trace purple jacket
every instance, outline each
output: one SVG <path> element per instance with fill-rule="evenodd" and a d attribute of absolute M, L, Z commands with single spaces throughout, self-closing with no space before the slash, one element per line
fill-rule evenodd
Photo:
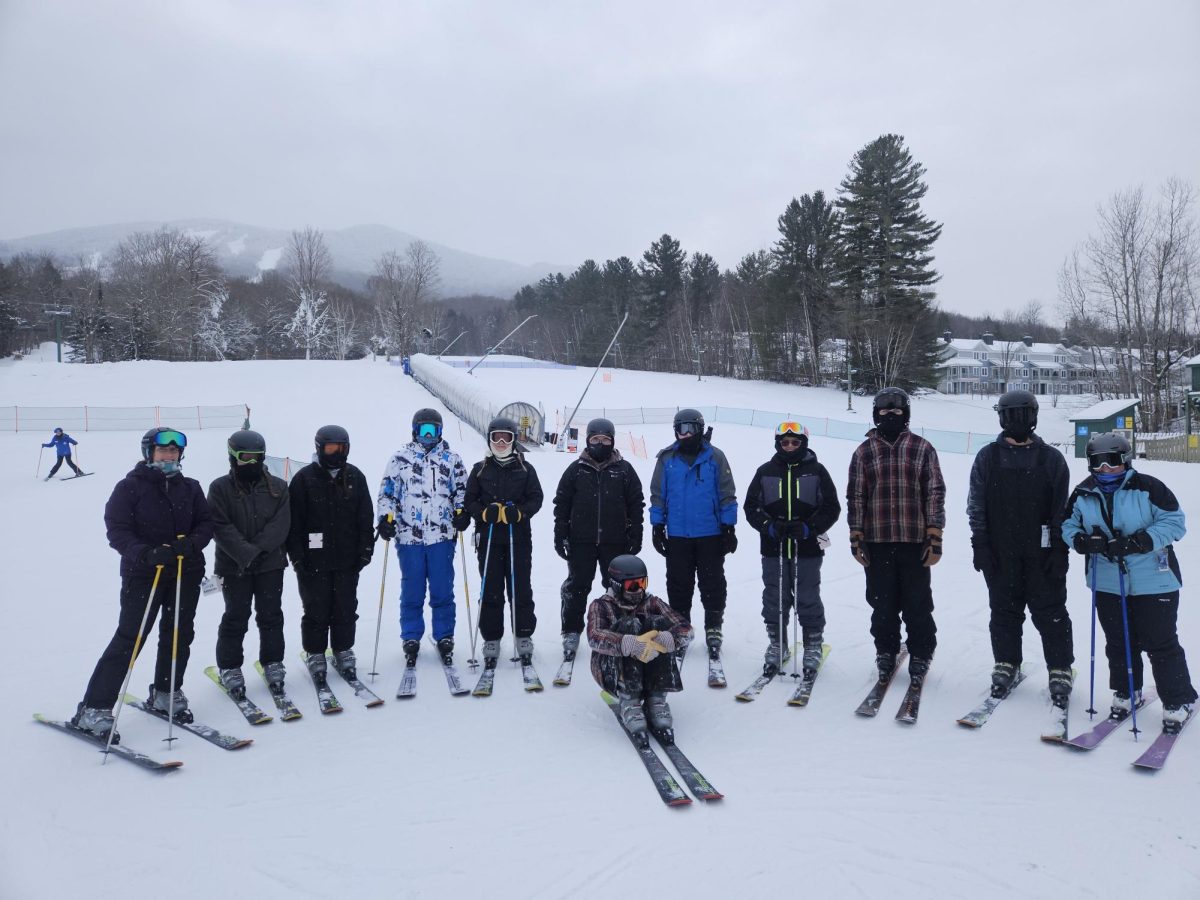
<path fill-rule="evenodd" d="M 141 562 L 141 556 L 153 546 L 172 543 L 180 533 L 188 538 L 195 551 L 184 559 L 184 573 L 198 578 L 206 571 L 203 550 L 213 538 L 213 520 L 202 488 L 196 480 L 179 475 L 171 478 L 143 463 L 138 463 L 115 487 L 105 507 L 105 521 L 109 544 L 121 554 L 120 573 L 122 577 L 151 577 L 154 567 Z"/>

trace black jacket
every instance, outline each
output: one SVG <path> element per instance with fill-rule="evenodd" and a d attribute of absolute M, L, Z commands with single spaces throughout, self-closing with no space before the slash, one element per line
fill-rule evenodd
<path fill-rule="evenodd" d="M 509 529 L 505 524 L 483 522 L 482 515 L 488 504 L 513 502 L 522 515 L 521 521 L 512 525 L 514 542 L 532 543 L 530 519 L 541 508 L 544 497 L 536 471 L 526 460 L 523 453 L 514 449 L 515 460 L 503 467 L 490 454 L 473 466 L 467 480 L 464 508 L 476 523 L 477 543 L 482 548 L 491 524 L 496 526 L 492 531 L 492 540 L 507 545 Z"/>
<path fill-rule="evenodd" d="M 1039 555 L 1042 545 L 1042 526 L 1047 527 L 1049 549 L 1066 552 L 1061 536 L 1062 522 L 1068 511 L 1066 507 L 1070 486 L 1069 470 L 1062 453 L 1034 434 L 1031 445 L 1017 446 L 1009 444 L 1002 434 L 979 451 L 972 467 L 968 500 L 968 517 L 973 540 L 987 542 L 995 554 L 1007 556 Z"/>
<path fill-rule="evenodd" d="M 152 577 L 155 569 L 142 561 L 143 554 L 154 546 L 171 544 L 182 533 L 191 544 L 193 552 L 184 558 L 183 572 L 198 581 L 205 571 L 205 560 L 202 552 L 213 537 L 213 521 L 203 490 L 197 481 L 180 474 L 168 478 L 160 470 L 139 462 L 115 487 L 106 505 L 104 516 L 109 544 L 121 554 L 120 573 L 122 577 Z M 176 566 L 172 564 L 170 573 L 173 578 Z"/>
<path fill-rule="evenodd" d="M 260 478 L 248 485 L 239 481 L 231 472 L 212 481 L 208 491 L 208 501 L 213 514 L 216 551 L 214 571 L 218 576 L 230 576 L 253 572 L 266 572 L 284 568 L 287 564 L 285 545 L 291 526 L 290 500 L 288 486 L 282 479 L 270 474 L 264 467 Z"/>
<path fill-rule="evenodd" d="M 585 451 L 563 471 L 553 502 L 555 526 L 554 537 L 556 546 L 566 539 L 574 543 L 622 545 L 626 552 L 638 554 L 642 545 L 645 501 L 640 479 L 633 467 L 614 449 L 609 459 L 599 464 Z"/>
<path fill-rule="evenodd" d="M 287 541 L 288 556 L 298 572 L 358 570 L 370 563 L 373 552 L 373 501 L 364 476 L 359 469 L 347 463 L 334 478 L 315 461 L 297 472 L 289 485 L 291 525 Z"/>
<path fill-rule="evenodd" d="M 839 519 L 841 510 L 837 491 L 828 472 L 811 449 L 806 449 L 798 461 L 788 464 L 779 452 L 758 468 L 747 490 L 743 508 L 747 521 L 760 532 L 760 551 L 763 556 L 778 557 L 781 543 L 767 532 L 773 521 L 801 521 L 808 525 L 809 537 L 799 542 L 795 553 L 801 557 L 824 556 L 816 537 L 826 531 Z"/>

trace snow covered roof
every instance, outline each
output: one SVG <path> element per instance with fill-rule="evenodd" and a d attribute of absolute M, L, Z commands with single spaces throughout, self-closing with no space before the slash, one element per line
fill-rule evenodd
<path fill-rule="evenodd" d="M 1094 420 L 1107 418 L 1126 408 L 1140 404 L 1140 400 L 1136 398 L 1117 398 L 1103 401 L 1078 411 L 1068 421 Z"/>
<path fill-rule="evenodd" d="M 1187 366 L 1200 366 L 1200 354 L 1184 363 Z"/>

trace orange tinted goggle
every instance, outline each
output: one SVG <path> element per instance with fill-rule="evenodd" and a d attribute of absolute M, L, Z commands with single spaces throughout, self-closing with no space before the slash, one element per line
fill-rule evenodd
<path fill-rule="evenodd" d="M 804 434 L 804 429 L 800 422 L 790 421 L 781 423 L 777 428 L 776 433 L 779 436 L 789 435 L 798 437 Z"/>
<path fill-rule="evenodd" d="M 622 583 L 623 589 L 628 592 L 645 591 L 648 581 L 647 577 L 625 579 Z"/>

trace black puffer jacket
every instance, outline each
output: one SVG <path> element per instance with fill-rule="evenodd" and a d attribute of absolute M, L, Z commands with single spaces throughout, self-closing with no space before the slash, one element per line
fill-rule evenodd
<path fill-rule="evenodd" d="M 598 463 L 585 451 L 563 471 L 553 502 L 555 526 L 554 537 L 556 545 L 567 539 L 574 543 L 597 544 L 621 544 L 629 554 L 639 552 L 642 544 L 645 501 L 640 478 L 632 466 L 614 449 L 612 455 L 602 463 Z"/>
<path fill-rule="evenodd" d="M 798 542 L 797 555 L 803 557 L 823 556 L 823 551 L 818 544 L 817 536 L 827 531 L 840 517 L 841 508 L 836 489 L 828 472 L 811 449 L 806 449 L 797 461 L 789 464 L 779 451 L 758 469 L 746 493 L 743 509 L 748 522 L 760 532 L 760 551 L 763 556 L 778 557 L 781 543 L 769 535 L 769 526 L 775 521 L 801 521 L 808 525 L 809 537 Z"/>
<path fill-rule="evenodd" d="M 291 526 L 290 499 L 287 483 L 263 469 L 262 476 L 248 485 L 229 473 L 214 480 L 208 489 L 208 501 L 214 518 L 214 537 L 216 548 L 215 573 L 220 576 L 230 576 L 253 572 L 266 572 L 284 568 L 287 564 L 285 545 Z"/>
<path fill-rule="evenodd" d="M 373 501 L 364 476 L 354 465 L 346 464 L 335 477 L 315 462 L 298 471 L 289 485 L 291 526 L 287 541 L 288 556 L 298 572 L 333 571 L 364 568 L 371 561 L 374 541 L 373 522 Z"/>
<path fill-rule="evenodd" d="M 502 465 L 489 453 L 484 459 L 473 466 L 467 481 L 464 508 L 476 523 L 477 542 L 486 540 L 490 524 L 497 525 L 492 530 L 492 540 L 507 545 L 509 529 L 507 525 L 483 522 L 482 513 L 492 503 L 504 504 L 511 501 L 521 513 L 521 520 L 512 526 L 514 542 L 531 543 L 531 531 L 530 518 L 540 510 L 544 497 L 536 471 L 519 450 L 513 450 L 514 460 L 507 465 Z"/>
<path fill-rule="evenodd" d="M 1007 556 L 1041 556 L 1043 548 L 1042 529 L 1047 528 L 1046 548 L 1064 553 L 1068 551 L 1061 538 L 1063 518 L 1068 514 L 1067 500 L 1070 489 L 1069 468 L 1062 453 L 1034 434 L 1029 445 L 1010 445 L 1002 434 L 979 450 L 972 467 L 968 499 L 968 517 L 973 540 L 987 542 L 995 554 Z"/>
<path fill-rule="evenodd" d="M 142 555 L 152 547 L 171 544 L 180 534 L 185 535 L 194 551 L 184 558 L 184 575 L 202 576 L 206 567 L 202 552 L 213 537 L 213 521 L 203 490 L 197 481 L 180 474 L 168 478 L 160 470 L 139 462 L 115 487 L 106 505 L 104 516 L 109 544 L 121 554 L 120 573 L 122 577 L 150 577 L 155 569 L 142 561 Z"/>

